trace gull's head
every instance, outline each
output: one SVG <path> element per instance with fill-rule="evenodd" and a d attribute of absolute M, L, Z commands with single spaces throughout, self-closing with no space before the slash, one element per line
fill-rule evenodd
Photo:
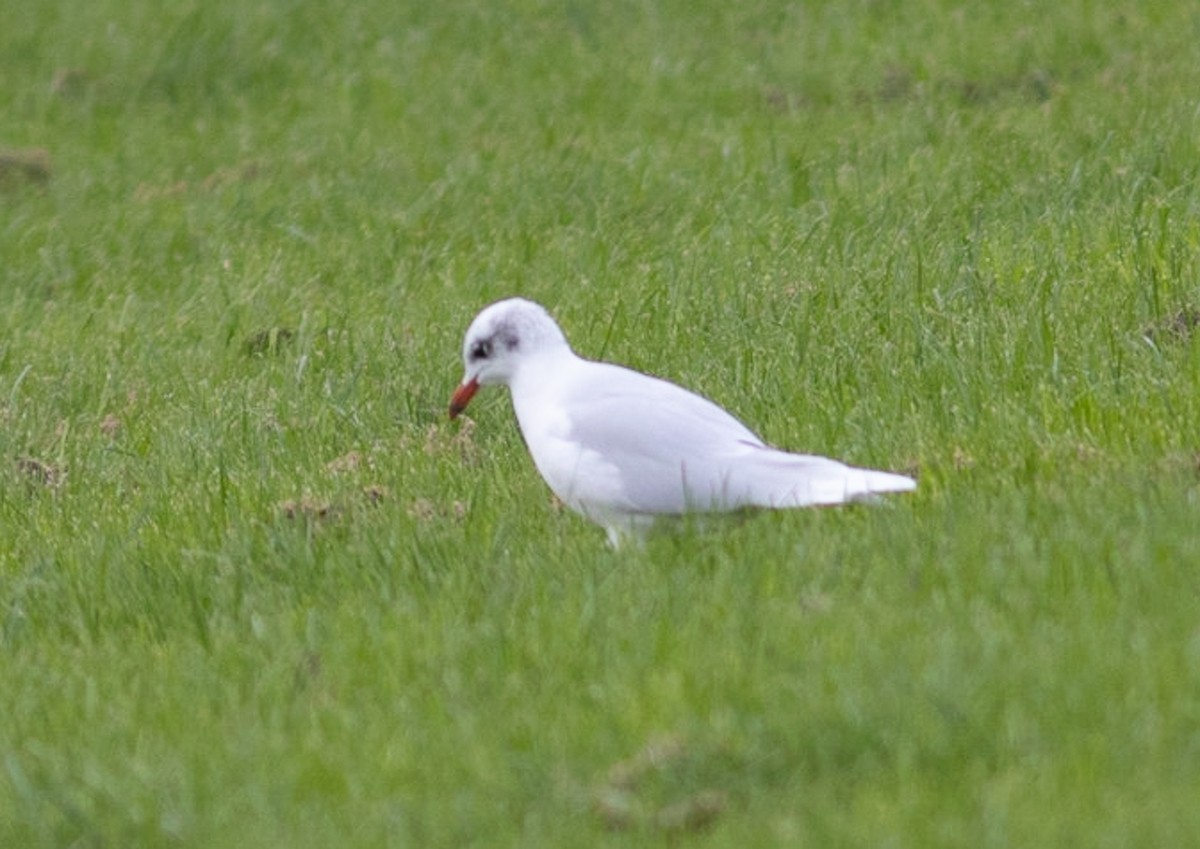
<path fill-rule="evenodd" d="M 520 298 L 511 298 L 489 305 L 477 315 L 466 332 L 463 348 L 465 372 L 463 382 L 454 393 L 450 405 L 450 417 L 454 418 L 463 411 L 481 385 L 508 384 L 522 363 L 532 356 L 559 347 L 567 347 L 567 342 L 560 328 L 546 310 L 534 302 Z"/>

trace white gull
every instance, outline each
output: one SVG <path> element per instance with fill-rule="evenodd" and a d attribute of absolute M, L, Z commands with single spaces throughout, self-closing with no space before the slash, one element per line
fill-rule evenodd
<path fill-rule="evenodd" d="M 617 365 L 584 359 L 573 352 L 560 328 L 542 306 L 524 299 L 512 298 L 492 304 L 479 313 L 468 328 L 463 347 L 465 375 L 450 404 L 451 419 L 462 412 L 481 385 L 508 385 L 520 428 L 537 469 L 558 498 L 575 511 L 606 528 L 611 543 L 618 546 L 623 537 L 640 532 L 660 517 L 696 513 L 728 512 L 748 508 L 793 508 L 844 503 L 885 493 L 914 490 L 916 481 L 904 475 L 852 467 L 825 457 L 790 453 L 770 447 L 737 419 L 711 401 L 672 383 Z"/>

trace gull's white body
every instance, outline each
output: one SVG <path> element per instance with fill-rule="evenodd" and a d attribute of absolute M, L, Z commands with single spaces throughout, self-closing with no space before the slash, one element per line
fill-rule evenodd
<path fill-rule="evenodd" d="M 452 405 L 452 416 L 461 411 L 479 384 L 508 384 L 521 431 L 537 468 L 556 495 L 571 508 L 605 527 L 614 545 L 624 535 L 644 527 L 658 517 L 695 512 L 726 512 L 748 507 L 783 508 L 838 504 L 878 494 L 911 490 L 916 482 L 902 475 L 855 468 L 827 458 L 787 453 L 770 447 L 732 415 L 710 401 L 669 382 L 615 365 L 577 357 L 553 319 L 538 305 L 516 297 L 486 307 L 471 324 L 464 343 L 465 378 Z"/>

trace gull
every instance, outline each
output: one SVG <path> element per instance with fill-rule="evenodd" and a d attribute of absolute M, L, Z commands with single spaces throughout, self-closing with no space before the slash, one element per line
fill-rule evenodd
<path fill-rule="evenodd" d="M 658 518 L 695 513 L 722 513 L 751 508 L 794 508 L 845 503 L 887 493 L 913 490 L 917 482 L 904 475 L 852 467 L 825 457 L 791 453 L 771 447 L 735 417 L 711 401 L 670 382 L 619 365 L 585 359 L 574 353 L 558 324 L 541 305 L 522 298 L 511 298 L 486 306 L 469 325 L 463 345 L 464 379 L 451 398 L 449 418 L 459 416 L 482 385 L 508 385 L 521 434 L 541 476 L 564 505 L 605 528 L 613 548 L 629 537 L 640 537 Z"/>

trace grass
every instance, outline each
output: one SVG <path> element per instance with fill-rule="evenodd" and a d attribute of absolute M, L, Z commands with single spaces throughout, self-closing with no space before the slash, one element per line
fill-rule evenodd
<path fill-rule="evenodd" d="M 28 3 L 0 29 L 0 273 L 7 305 L 0 318 L 0 839 L 2 846 L 1033 846 L 1194 845 L 1200 829 L 1200 578 L 1200 341 L 1200 186 L 1196 161 L 1199 15 L 1187 2 L 1019 5 L 943 3 L 367 3 L 336 9 L 303 0 L 162 5 Z M 547 304 L 579 350 L 673 378 L 722 402 L 777 445 L 920 473 L 920 490 L 879 508 L 785 513 L 655 538 L 642 550 L 608 551 L 599 530 L 555 508 L 526 455 L 502 393 L 478 397 L 464 428 L 444 417 L 465 325 L 484 303 L 517 292 Z"/>

